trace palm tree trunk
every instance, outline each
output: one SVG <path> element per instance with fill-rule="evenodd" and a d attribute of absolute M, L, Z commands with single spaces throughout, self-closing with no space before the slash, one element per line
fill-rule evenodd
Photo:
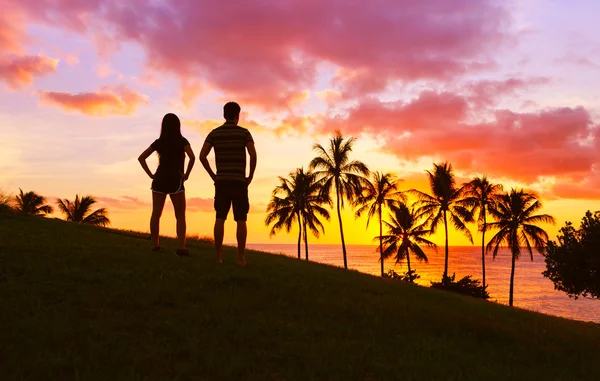
<path fill-rule="evenodd" d="M 308 244 L 307 235 L 306 220 L 304 223 L 304 228 L 303 235 L 304 233 L 305 251 L 305 258 L 308 262 L 309 257 L 308 254 Z"/>
<path fill-rule="evenodd" d="M 485 205 L 482 209 L 484 222 L 483 221 L 482 242 L 482 279 L 483 289 L 485 289 L 486 285 L 485 261 L 485 242 L 486 222 L 486 216 Z"/>
<path fill-rule="evenodd" d="M 407 261 L 408 272 L 410 275 L 411 270 L 410 261 L 410 253 L 408 250 L 406 255 Z"/>
<path fill-rule="evenodd" d="M 445 283 L 447 282 L 448 274 L 448 263 L 449 255 L 448 240 L 448 236 L 447 217 L 446 210 L 444 210 L 444 217 L 445 237 L 445 260 L 444 273 L 443 278 Z"/>
<path fill-rule="evenodd" d="M 347 262 L 347 255 L 346 251 L 344 235 L 343 230 L 341 215 L 340 203 L 339 190 L 339 185 L 337 181 L 336 182 L 336 192 L 337 210 L 338 218 L 340 229 L 341 240 L 343 253 L 344 267 L 346 269 L 348 269 Z"/>
<path fill-rule="evenodd" d="M 384 260 L 383 256 L 382 237 L 382 216 L 381 205 L 379 205 L 379 211 L 378 209 L 379 215 L 380 235 L 379 234 L 380 251 L 381 271 L 381 275 L 383 278 L 384 274 Z"/>
<path fill-rule="evenodd" d="M 297 249 L 298 253 L 298 259 L 301 259 L 301 246 L 302 228 L 302 222 L 300 214 L 298 214 L 298 226 L 299 230 L 298 239 Z"/>
<path fill-rule="evenodd" d="M 513 307 L 513 299 L 514 283 L 515 263 L 515 254 L 513 251 L 512 255 L 512 259 L 511 276 L 510 281 L 509 300 L 509 306 Z"/>

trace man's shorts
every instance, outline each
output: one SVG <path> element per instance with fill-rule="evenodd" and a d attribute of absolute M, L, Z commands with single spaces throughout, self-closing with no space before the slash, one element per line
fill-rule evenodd
<path fill-rule="evenodd" d="M 240 181 L 230 180 L 219 180 L 215 182 L 215 193 L 214 206 L 216 213 L 216 218 L 221 219 L 226 219 L 231 206 L 233 205 L 233 212 L 235 221 L 246 221 L 249 209 L 248 188 L 248 183 Z"/>

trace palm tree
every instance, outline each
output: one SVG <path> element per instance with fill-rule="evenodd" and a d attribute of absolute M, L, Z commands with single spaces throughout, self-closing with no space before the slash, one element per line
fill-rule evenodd
<path fill-rule="evenodd" d="M 267 216 L 264 223 L 268 226 L 273 223 L 269 236 L 274 236 L 280 230 L 285 228 L 286 232 L 290 232 L 294 223 L 297 222 L 298 226 L 298 260 L 301 256 L 302 222 L 301 216 L 298 191 L 302 185 L 298 183 L 303 180 L 297 178 L 297 173 L 291 172 L 288 179 L 279 176 L 280 184 L 273 189 L 272 193 L 272 197 L 267 207 Z"/>
<path fill-rule="evenodd" d="M 523 247 L 529 252 L 532 262 L 533 258 L 532 245 L 542 254 L 548 240 L 548 234 L 542 229 L 534 224 L 539 223 L 555 223 L 554 217 L 546 214 L 533 214 L 542 208 L 542 204 L 535 193 L 522 190 L 511 189 L 510 193 L 501 195 L 499 201 L 488 212 L 497 220 L 488 224 L 489 228 L 499 230 L 488 243 L 487 251 L 493 250 L 493 258 L 495 258 L 501 245 L 505 244 L 510 248 L 512 257 L 509 299 L 509 306 L 513 306 L 513 294 L 514 284 L 515 262 L 520 256 Z"/>
<path fill-rule="evenodd" d="M 77 195 L 73 203 L 67 199 L 58 199 L 57 203 L 59 209 L 65 216 L 67 221 L 70 221 L 89 224 L 97 226 L 106 226 L 110 224 L 110 220 L 107 216 L 107 210 L 103 207 L 92 212 L 92 206 L 98 202 L 93 196 L 81 196 Z"/>
<path fill-rule="evenodd" d="M 379 246 L 382 278 L 384 275 L 383 241 L 382 238 L 383 234 L 382 211 L 384 206 L 390 207 L 395 203 L 399 201 L 406 201 L 406 196 L 402 193 L 398 191 L 398 184 L 399 180 L 391 173 L 382 173 L 378 171 L 372 174 L 372 181 L 365 181 L 364 186 L 355 203 L 358 208 L 355 213 L 356 218 L 360 217 L 363 213 L 367 212 L 367 229 L 371 219 L 377 214 L 379 222 Z"/>
<path fill-rule="evenodd" d="M 304 235 L 306 254 L 308 260 L 308 247 L 306 229 L 310 229 L 317 237 L 320 229 L 324 232 L 324 228 L 317 215 L 319 215 L 329 220 L 329 212 L 319 205 L 325 203 L 330 203 L 328 196 L 321 195 L 319 186 L 314 174 L 309 171 L 307 174 L 301 167 L 294 172 L 290 173 L 288 178 L 279 177 L 280 183 L 273 191 L 271 200 L 267 208 L 267 216 L 265 220 L 266 225 L 273 224 L 270 235 L 274 235 L 280 230 L 285 228 L 288 233 L 295 222 L 298 224 L 298 258 L 301 259 L 301 243 L 304 230 Z"/>
<path fill-rule="evenodd" d="M 411 272 L 410 257 L 411 252 L 420 261 L 428 262 L 428 258 L 420 246 L 423 245 L 433 248 L 437 250 L 437 246 L 432 242 L 422 237 L 432 233 L 432 230 L 427 228 L 428 222 L 418 223 L 421 218 L 413 208 L 409 208 L 405 203 L 401 202 L 391 206 L 390 217 L 391 221 L 385 221 L 387 229 L 387 235 L 379 238 L 384 241 L 385 248 L 382 252 L 382 258 L 388 258 L 395 254 L 396 264 L 406 259 L 409 273 Z"/>
<path fill-rule="evenodd" d="M 320 185 L 314 173 L 310 171 L 304 173 L 302 168 L 297 171 L 299 176 L 303 176 L 302 186 L 300 194 L 300 210 L 302 219 L 305 248 L 305 259 L 309 260 L 308 251 L 308 231 L 310 230 L 317 239 L 322 231 L 324 234 L 324 227 L 319 218 L 322 217 L 329 221 L 330 217 L 329 211 L 322 206 L 324 204 L 331 206 L 331 202 L 330 195 L 322 193 Z"/>
<path fill-rule="evenodd" d="M 464 187 L 457 188 L 451 164 L 445 162 L 441 164 L 434 164 L 434 168 L 433 172 L 427 171 L 429 181 L 431 190 L 431 195 L 413 189 L 411 193 L 416 194 L 419 200 L 418 202 L 419 208 L 417 212 L 419 216 L 425 216 L 430 220 L 432 233 L 435 233 L 440 223 L 443 221 L 445 230 L 445 263 L 443 277 L 443 281 L 446 282 L 448 275 L 448 260 L 449 256 L 448 239 L 448 217 L 456 230 L 461 232 L 473 243 L 472 235 L 466 225 L 467 222 L 473 222 L 472 214 L 468 209 L 468 203 L 463 199 L 465 192 Z"/>
<path fill-rule="evenodd" d="M 21 212 L 32 215 L 38 215 L 49 214 L 53 212 L 53 208 L 49 205 L 46 204 L 46 199 L 42 196 L 32 191 L 24 193 L 22 189 L 19 188 L 19 195 L 15 196 L 16 204 L 16 209 Z"/>
<path fill-rule="evenodd" d="M 316 170 L 315 174 L 319 180 L 323 194 L 331 194 L 332 188 L 336 191 L 336 204 L 343 254 L 344 266 L 347 270 L 347 256 L 341 216 L 341 209 L 344 205 L 344 200 L 348 200 L 352 201 L 360 192 L 364 182 L 364 176 L 369 176 L 369 170 L 365 164 L 360 161 L 354 160 L 351 161 L 349 157 L 356 139 L 352 138 L 345 140 L 340 132 L 336 131 L 331 138 L 327 149 L 319 144 L 315 144 L 313 148 L 318 155 L 310 162 L 310 170 Z"/>
<path fill-rule="evenodd" d="M 472 181 L 467 184 L 465 194 L 465 202 L 470 205 L 472 214 L 478 213 L 478 218 L 477 218 L 479 230 L 482 232 L 481 256 L 482 264 L 482 285 L 485 290 L 486 284 L 485 261 L 485 235 L 487 228 L 487 214 L 489 209 L 494 207 L 499 200 L 499 197 L 503 189 L 502 184 L 494 184 L 490 183 L 486 176 L 481 177 L 475 177 Z"/>

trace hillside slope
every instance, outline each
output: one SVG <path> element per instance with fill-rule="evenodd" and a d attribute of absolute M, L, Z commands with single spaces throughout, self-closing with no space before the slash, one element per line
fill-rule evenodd
<path fill-rule="evenodd" d="M 596 363 L 600 354 L 600 326 L 533 313 L 436 290 L 394 282 L 359 273 L 271 254 L 250 252 L 248 268 L 235 267 L 233 250 L 226 252 L 225 265 L 214 264 L 212 247 L 199 242 L 191 243 L 191 258 L 179 258 L 167 252 L 150 252 L 150 242 L 139 235 L 42 218 L 4 215 L 0 217 L 0 380 L 215 380 L 224 379 L 269 380 L 353 379 L 362 380 L 559 380 L 600 379 L 600 368 Z M 166 248 L 175 249 L 174 240 L 167 240 Z"/>

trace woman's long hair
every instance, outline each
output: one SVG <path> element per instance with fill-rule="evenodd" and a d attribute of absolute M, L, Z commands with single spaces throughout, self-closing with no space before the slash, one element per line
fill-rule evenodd
<path fill-rule="evenodd" d="M 161 127 L 161 131 L 159 139 L 161 142 L 172 141 L 182 138 L 181 129 L 181 125 L 180 120 L 175 114 L 171 113 L 167 113 L 163 118 Z"/>

